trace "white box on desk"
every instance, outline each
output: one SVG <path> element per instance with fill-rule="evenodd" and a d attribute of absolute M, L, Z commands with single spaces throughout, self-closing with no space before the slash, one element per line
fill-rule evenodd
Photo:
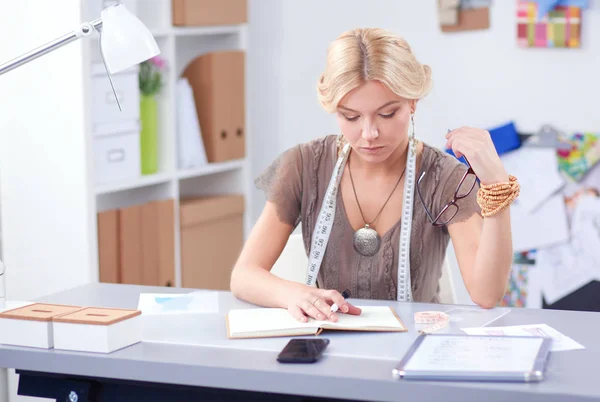
<path fill-rule="evenodd" d="M 54 348 L 60 350 L 66 350 L 86 352 L 109 353 L 137 343 L 142 340 L 142 330 L 140 318 L 141 311 L 137 310 L 88 307 L 53 319 L 54 335 Z"/>
<path fill-rule="evenodd" d="M 113 92 L 105 67 L 103 63 L 94 63 L 91 70 L 92 74 L 91 97 L 92 106 L 91 111 L 91 118 L 93 125 L 93 131 L 97 131 L 97 126 L 106 123 L 114 123 L 126 121 L 138 121 L 140 118 L 140 96 L 138 72 L 140 67 L 135 66 L 120 72 L 111 75 L 115 91 Z M 119 109 L 114 92 L 116 92 L 122 110 Z"/>
<path fill-rule="evenodd" d="M 53 324 L 52 319 L 81 309 L 81 307 L 77 306 L 60 305 L 39 303 L 35 303 L 26 306 L 4 311 L 0 315 L 0 344 L 50 349 L 54 347 Z"/>
<path fill-rule="evenodd" d="M 94 172 L 96 183 L 105 183 L 136 178 L 141 177 L 141 158 L 140 135 L 140 125 L 138 121 L 132 121 L 123 123 L 105 124 L 99 127 L 93 134 Z"/>

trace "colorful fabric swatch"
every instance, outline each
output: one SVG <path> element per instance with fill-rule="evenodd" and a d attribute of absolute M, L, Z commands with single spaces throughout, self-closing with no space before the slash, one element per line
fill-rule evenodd
<path fill-rule="evenodd" d="M 600 133 L 578 132 L 561 140 L 571 145 L 570 149 L 557 151 L 559 170 L 569 178 L 577 182 L 581 180 L 586 173 L 597 163 L 600 161 L 600 140 L 599 142 Z"/>
<path fill-rule="evenodd" d="M 579 48 L 581 45 L 581 7 L 559 5 L 550 10 L 542 19 L 537 18 L 539 9 L 537 1 L 517 0 L 517 42 L 520 47 L 534 47 Z"/>

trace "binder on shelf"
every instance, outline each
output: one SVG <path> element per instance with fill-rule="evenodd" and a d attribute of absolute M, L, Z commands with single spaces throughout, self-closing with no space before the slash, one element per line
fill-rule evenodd
<path fill-rule="evenodd" d="M 175 263 L 174 200 L 169 199 L 146 203 L 142 207 L 142 278 L 142 284 L 154 286 L 175 286 Z"/>
<path fill-rule="evenodd" d="M 120 253 L 119 257 L 120 265 L 120 273 L 121 283 L 128 284 L 143 284 L 142 263 L 142 208 L 138 205 L 119 209 L 119 239 Z"/>
<path fill-rule="evenodd" d="M 220 162 L 237 159 L 242 159 L 245 155 L 245 73 L 245 51 L 222 51 L 206 53 L 194 59 L 185 69 L 182 76 L 187 79 L 193 90 L 196 108 L 206 155 L 209 162 Z"/>
<path fill-rule="evenodd" d="M 98 213 L 98 249 L 100 272 L 100 281 L 104 283 L 119 283 L 156 286 L 175 286 L 175 239 L 174 216 L 174 199 L 164 199 Z"/>
<path fill-rule="evenodd" d="M 117 210 L 110 210 L 98 213 L 97 223 L 98 227 L 98 246 L 99 268 L 99 280 L 103 283 L 120 283 L 119 244 L 118 232 L 119 222 L 119 214 Z"/>

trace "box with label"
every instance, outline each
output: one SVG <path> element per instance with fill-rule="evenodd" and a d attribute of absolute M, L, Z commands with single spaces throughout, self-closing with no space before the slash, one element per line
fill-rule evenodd
<path fill-rule="evenodd" d="M 193 90 L 196 109 L 208 162 L 220 162 L 243 158 L 245 154 L 246 139 L 245 120 L 245 53 L 241 51 L 219 51 L 207 53 L 196 58 L 186 66 L 183 75 L 188 81 Z"/>
<path fill-rule="evenodd" d="M 54 334 L 54 349 L 90 352 L 109 353 L 140 342 L 142 338 L 140 321 L 141 311 L 137 310 L 110 308 L 88 307 L 74 312 L 53 318 Z"/>
<path fill-rule="evenodd" d="M 94 171 L 95 181 L 98 184 L 104 184 L 117 181 L 128 180 L 137 178 L 141 176 L 141 163 L 140 130 L 139 122 L 131 121 L 132 122 L 121 123 L 117 126 L 113 127 L 112 131 L 99 131 L 94 133 L 93 140 Z"/>
<path fill-rule="evenodd" d="M 222 290 L 229 290 L 231 272 L 243 245 L 243 225 L 244 199 L 242 195 L 221 195 L 209 197 L 185 199 L 181 201 L 180 209 L 182 274 L 182 286 L 190 288 Z"/>
<path fill-rule="evenodd" d="M 192 26 L 231 25 L 247 23 L 247 0 L 172 0 L 172 20 L 174 26 Z"/>
<path fill-rule="evenodd" d="M 56 304 L 35 303 L 25 306 L 5 311 L 0 314 L 0 344 L 50 349 L 54 347 L 53 318 L 54 318 L 80 310 L 79 306 L 62 305 Z"/>

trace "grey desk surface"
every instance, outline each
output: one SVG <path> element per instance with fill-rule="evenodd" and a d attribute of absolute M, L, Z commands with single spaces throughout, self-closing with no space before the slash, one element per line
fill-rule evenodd
<path fill-rule="evenodd" d="M 317 363 L 308 365 L 283 365 L 276 362 L 276 355 L 290 338 L 227 340 L 224 316 L 230 308 L 254 307 L 235 299 L 229 292 L 215 292 L 218 300 L 218 313 L 189 316 L 147 316 L 146 328 L 152 328 L 151 337 L 168 342 L 143 342 L 109 354 L 84 353 L 5 346 L 0 346 L 0 367 L 47 372 L 163 383 L 236 389 L 345 399 L 378 401 L 429 400 L 438 397 L 446 401 L 472 400 L 501 401 L 577 401 L 600 400 L 600 380 L 596 365 L 600 358 L 600 313 L 513 309 L 493 322 L 492 326 L 545 323 L 582 344 L 586 349 L 551 353 L 546 380 L 540 383 L 414 382 L 394 380 L 392 370 L 418 334 L 413 321 L 414 312 L 428 310 L 450 310 L 453 306 L 359 300 L 353 303 L 365 305 L 383 304 L 393 306 L 409 330 L 405 333 L 325 333 L 331 343 L 324 358 Z M 139 293 L 183 293 L 190 289 L 157 288 L 123 285 L 94 284 L 76 288 L 38 300 L 45 302 L 107 307 L 137 308 Z M 448 332 L 462 332 L 454 322 Z"/>

